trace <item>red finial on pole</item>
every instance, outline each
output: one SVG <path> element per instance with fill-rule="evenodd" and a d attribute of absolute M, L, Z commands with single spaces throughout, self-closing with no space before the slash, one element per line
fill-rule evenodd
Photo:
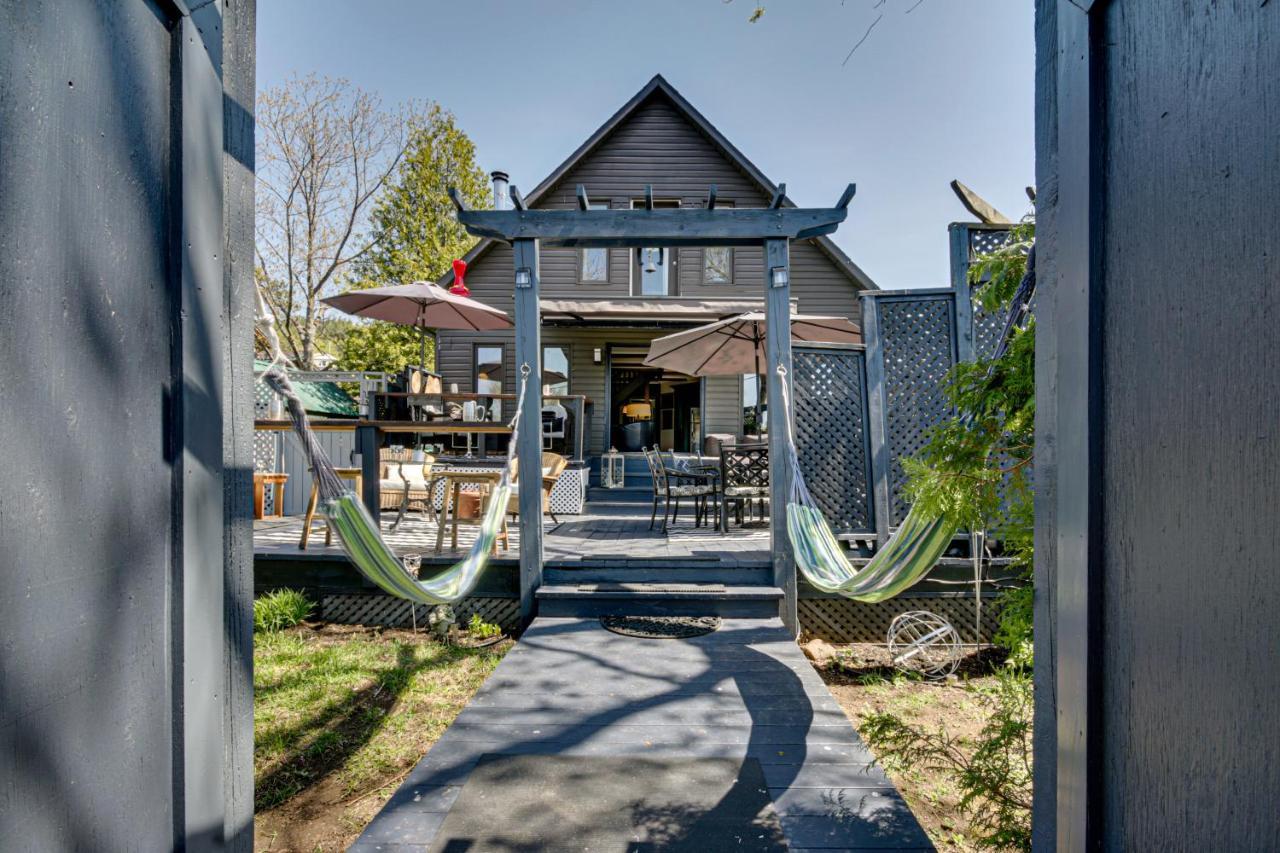
<path fill-rule="evenodd" d="M 470 292 L 465 283 L 465 274 L 467 267 L 467 263 L 461 259 L 457 259 L 452 262 L 452 266 L 455 278 L 454 282 L 449 290 L 450 293 L 461 296 L 469 296 Z"/>

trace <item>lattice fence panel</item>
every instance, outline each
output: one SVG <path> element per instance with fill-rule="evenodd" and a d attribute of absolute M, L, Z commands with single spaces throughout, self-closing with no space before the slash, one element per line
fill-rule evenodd
<path fill-rule="evenodd" d="M 980 358 L 989 357 L 995 349 L 1003 328 L 1004 318 L 999 312 L 993 313 L 985 311 L 978 302 L 976 298 L 980 285 L 973 288 L 974 301 L 973 306 L 974 341 L 975 357 Z M 969 262 L 972 263 L 979 255 L 989 253 L 1001 247 L 1008 238 L 1010 231 L 993 231 L 975 230 L 969 232 Z M 964 273 L 968 274 L 968 266 Z"/>
<path fill-rule="evenodd" d="M 418 628 L 426 628 L 430 606 L 412 604 L 402 599 L 380 594 L 349 593 L 324 595 L 321 602 L 321 617 L 326 621 L 342 624 L 374 625 L 403 628 L 412 626 L 416 614 Z M 501 626 L 508 634 L 518 629 L 520 620 L 519 601 L 513 598 L 469 597 L 453 607 L 459 624 L 468 622 L 473 614 L 479 614 L 482 620 Z"/>
<path fill-rule="evenodd" d="M 827 520 L 837 534 L 873 531 L 874 521 L 870 489 L 870 457 L 867 426 L 867 410 L 864 353 L 859 350 L 797 349 L 793 350 L 794 426 L 797 449 L 805 482 Z"/>
<path fill-rule="evenodd" d="M 890 458 L 890 525 L 898 525 L 905 519 L 909 506 L 902 492 L 907 479 L 900 460 L 915 455 L 925 445 L 929 428 L 952 414 L 943 390 L 945 375 L 955 362 L 956 343 L 953 297 L 949 295 L 884 299 L 879 304 L 881 333 L 884 358 L 886 424 L 886 440 Z"/>
<path fill-rule="evenodd" d="M 974 642 L 975 608 L 972 593 L 966 595 L 926 596 L 904 596 L 873 604 L 858 602 L 850 599 L 802 598 L 797 603 L 802 631 L 833 643 L 849 643 L 853 642 L 884 643 L 891 620 L 900 613 L 913 610 L 927 610 L 945 618 L 958 630 L 964 642 Z M 994 595 L 984 592 L 982 611 L 982 635 L 978 642 L 990 642 L 998 626 L 999 617 Z"/>

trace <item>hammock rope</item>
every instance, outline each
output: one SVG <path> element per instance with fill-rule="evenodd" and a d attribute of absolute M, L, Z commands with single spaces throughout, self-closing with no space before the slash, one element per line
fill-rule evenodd
<path fill-rule="evenodd" d="M 786 367 L 780 363 L 777 368 L 792 475 L 790 497 L 786 509 L 787 528 L 797 566 L 812 585 L 822 591 L 869 603 L 879 602 L 894 597 L 917 583 L 941 558 L 959 527 L 959 522 L 944 515 L 929 517 L 914 504 L 901 525 L 860 570 L 852 564 L 805 484 L 793 432 L 789 381 Z M 1027 260 L 1027 269 L 1015 295 L 987 373 L 988 380 L 993 374 L 996 364 L 1007 351 L 1015 330 L 1021 327 L 1029 313 L 1035 282 L 1033 245 Z"/>
<path fill-rule="evenodd" d="M 258 295 L 258 325 L 272 352 L 273 360 L 260 379 L 283 399 L 292 425 L 318 488 L 318 508 L 337 533 L 345 553 L 359 572 L 388 594 L 416 603 L 430 606 L 456 603 L 473 592 L 494 548 L 513 487 L 511 480 L 518 443 L 519 427 L 531 369 L 527 363 L 521 365 L 519 389 L 506 459 L 497 483 L 490 494 L 478 535 L 464 559 L 424 581 L 413 575 L 382 537 L 380 527 L 356 494 L 347 489 L 309 425 L 305 409 L 284 368 L 285 361 L 273 321 L 259 291 Z"/>

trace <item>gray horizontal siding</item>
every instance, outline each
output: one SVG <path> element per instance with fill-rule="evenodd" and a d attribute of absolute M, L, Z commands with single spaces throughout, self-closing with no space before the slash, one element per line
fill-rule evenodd
<path fill-rule="evenodd" d="M 656 199 L 679 199 L 683 206 L 702 206 L 708 186 L 716 183 L 719 200 L 737 207 L 764 207 L 768 201 L 754 184 L 660 94 L 656 94 L 572 169 L 539 201 L 538 208 L 576 208 L 576 185 L 585 185 L 594 203 L 607 202 L 614 208 L 627 208 L 651 183 Z M 591 361 L 592 350 L 613 343 L 644 343 L 662 333 L 655 330 L 543 327 L 543 343 L 572 345 L 572 393 L 589 396 L 595 404 L 590 451 L 596 454 L 605 449 L 605 370 Z M 810 241 L 791 246 L 792 294 L 802 312 L 846 316 L 858 323 L 860 316 L 857 286 Z M 579 283 L 579 252 L 573 249 L 546 249 L 541 252 L 541 287 L 544 298 L 617 299 L 630 296 L 630 252 L 611 249 L 608 283 Z M 677 254 L 678 295 L 699 299 L 763 297 L 763 262 L 760 248 L 741 248 L 734 250 L 733 281 L 727 285 L 702 284 L 702 249 L 682 249 Z M 455 382 L 469 391 L 472 379 L 473 344 L 505 342 L 508 383 L 515 374 L 513 334 L 445 332 L 440 333 L 439 369 L 446 383 Z M 512 312 L 513 269 L 510 247 L 497 245 L 476 260 L 466 277 L 476 298 L 505 311 Z M 741 389 L 738 377 L 717 377 L 708 381 L 704 430 L 712 433 L 741 431 Z"/>
<path fill-rule="evenodd" d="M 742 430 L 742 379 L 737 374 L 728 376 L 710 376 L 705 378 L 704 395 L 705 406 L 704 421 L 704 434 L 720 433 L 739 434 Z"/>
<path fill-rule="evenodd" d="M 661 95 L 657 93 L 540 199 L 538 208 L 565 209 L 576 207 L 576 185 L 584 184 L 595 203 L 608 202 L 612 208 L 626 208 L 642 194 L 647 183 L 654 187 L 655 198 L 680 200 L 683 206 L 702 206 L 708 186 L 715 183 L 722 203 L 742 208 L 763 207 L 769 199 Z M 860 318 L 855 284 L 811 242 L 799 242 L 792 247 L 792 292 L 802 311 Z M 579 250 L 551 248 L 541 252 L 542 292 L 546 298 L 622 298 L 630 295 L 630 252 L 610 249 L 610 280 L 606 283 L 579 283 Z M 703 285 L 700 249 L 681 249 L 676 260 L 679 294 L 695 298 L 739 298 L 760 293 L 763 279 L 762 250 L 755 248 L 740 248 L 734 251 L 734 278 L 730 285 Z M 477 297 L 509 312 L 511 304 L 512 268 L 509 247 L 498 245 L 476 260 L 466 280 Z"/>

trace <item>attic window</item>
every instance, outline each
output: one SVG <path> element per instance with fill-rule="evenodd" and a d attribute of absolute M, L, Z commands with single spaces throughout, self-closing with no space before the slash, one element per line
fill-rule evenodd
<path fill-rule="evenodd" d="M 609 279 L 609 250 L 602 248 L 589 248 L 580 250 L 579 281 L 583 283 L 607 283 Z M 608 209 L 609 205 L 605 203 L 592 203 L 590 209 Z"/>
<path fill-rule="evenodd" d="M 731 284 L 733 280 L 733 249 L 729 247 L 706 247 L 703 251 L 703 284 L 716 285 Z M 717 206 L 722 208 L 733 207 L 732 203 L 719 202 Z"/>
<path fill-rule="evenodd" d="M 731 247 L 707 247 L 704 251 L 704 284 L 728 284 L 732 282 L 733 251 Z"/>

